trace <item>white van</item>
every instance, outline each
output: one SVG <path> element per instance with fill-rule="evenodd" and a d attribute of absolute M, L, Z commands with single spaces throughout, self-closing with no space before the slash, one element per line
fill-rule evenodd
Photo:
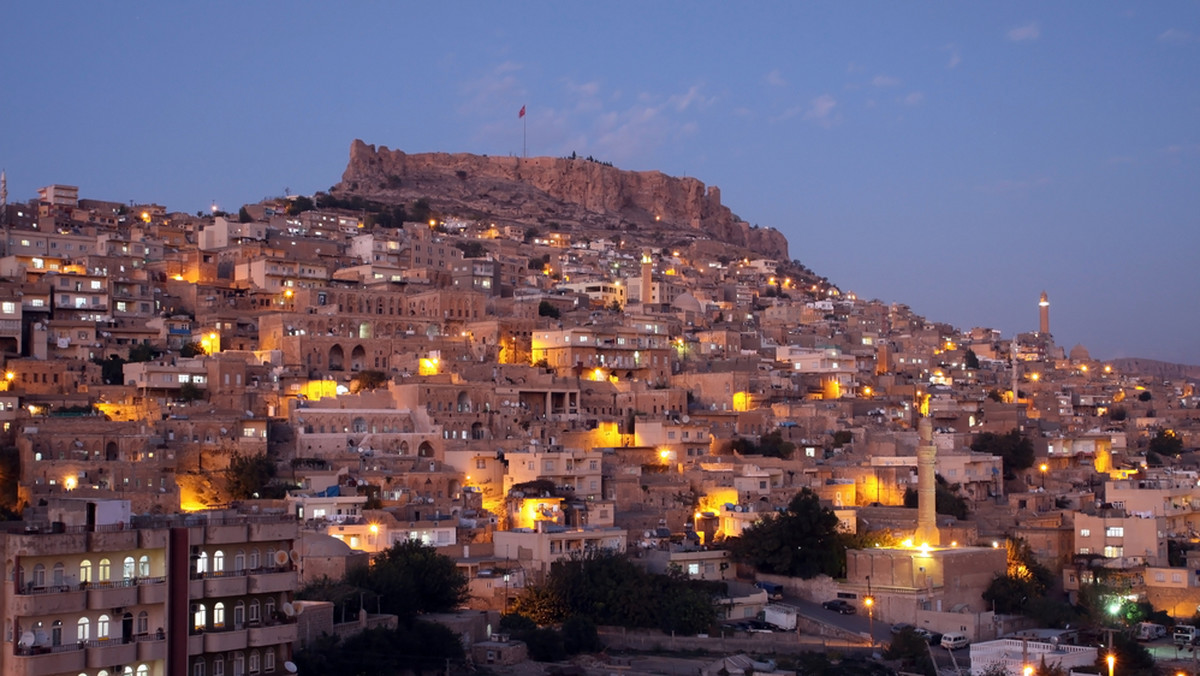
<path fill-rule="evenodd" d="M 1193 626 L 1179 624 L 1174 627 L 1173 636 L 1175 645 L 1189 645 L 1196 641 L 1197 633 L 1197 628 Z"/>
<path fill-rule="evenodd" d="M 944 634 L 941 639 L 941 646 L 948 650 L 957 650 L 968 646 L 970 641 L 967 635 L 961 632 L 950 632 Z"/>
<path fill-rule="evenodd" d="M 1166 627 L 1160 624 L 1147 622 L 1141 622 L 1136 625 L 1134 635 L 1136 640 L 1143 641 L 1152 641 L 1166 636 Z"/>

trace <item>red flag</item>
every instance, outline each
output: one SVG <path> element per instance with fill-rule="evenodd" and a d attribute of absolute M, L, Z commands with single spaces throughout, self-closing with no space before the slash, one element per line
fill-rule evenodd
<path fill-rule="evenodd" d="M 519 119 L 524 117 L 526 113 L 526 107 L 523 105 L 518 114 Z"/>

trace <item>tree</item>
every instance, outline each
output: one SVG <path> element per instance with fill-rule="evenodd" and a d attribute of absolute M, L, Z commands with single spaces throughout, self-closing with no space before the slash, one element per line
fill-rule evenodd
<path fill-rule="evenodd" d="M 197 342 L 190 342 L 180 347 L 180 356 L 186 358 L 190 358 L 205 354 L 205 352 L 201 344 Z"/>
<path fill-rule="evenodd" d="M 560 319 L 561 314 L 557 307 L 554 304 L 547 300 L 543 300 L 539 303 L 538 312 L 539 316 L 544 316 L 553 319 Z"/>
<path fill-rule="evenodd" d="M 104 383 L 110 385 L 119 385 L 123 384 L 123 367 L 126 361 L 117 355 L 110 355 L 108 359 L 100 359 L 98 358 L 92 361 L 101 366 L 101 377 Z"/>
<path fill-rule="evenodd" d="M 431 209 L 428 199 L 422 198 L 414 202 L 410 215 L 411 219 L 418 222 L 425 222 L 429 220 L 431 216 Z"/>
<path fill-rule="evenodd" d="M 243 455 L 239 452 L 234 452 L 226 472 L 227 489 L 231 499 L 236 500 L 259 498 L 266 498 L 269 492 L 268 487 L 276 475 L 276 465 L 266 454 L 252 455 Z"/>
<path fill-rule="evenodd" d="M 355 393 L 366 390 L 373 390 L 383 386 L 387 383 L 389 379 L 387 374 L 383 371 L 371 370 L 359 371 L 350 382 L 350 392 Z"/>
<path fill-rule="evenodd" d="M 286 210 L 288 215 L 293 216 L 297 215 L 306 211 L 310 211 L 315 209 L 314 201 L 309 197 L 301 195 L 297 196 L 290 200 Z"/>
<path fill-rule="evenodd" d="M 149 345 L 144 343 L 140 343 L 130 348 L 128 362 L 143 362 L 150 361 L 158 357 L 159 352 Z"/>
<path fill-rule="evenodd" d="M 837 578 L 842 574 L 845 563 L 845 542 L 837 533 L 838 521 L 832 510 L 821 506 L 818 496 L 811 489 L 805 488 L 793 497 L 785 512 L 763 520 L 746 529 L 741 536 L 727 541 L 735 559 L 752 565 L 761 572 L 795 576 L 807 579 L 823 573 Z"/>
<path fill-rule="evenodd" d="M 591 620 L 584 616 L 574 615 L 567 619 L 562 626 L 562 631 L 564 646 L 568 654 L 591 653 L 600 651 L 604 647 L 599 638 L 596 626 Z"/>
<path fill-rule="evenodd" d="M 241 206 L 239 210 L 238 215 L 238 219 L 240 223 L 248 223 L 254 221 L 251 215 L 245 206 Z"/>
<path fill-rule="evenodd" d="M 777 429 L 760 437 L 758 449 L 761 454 L 768 457 L 775 457 L 785 459 L 790 459 L 796 447 L 794 443 L 783 439 L 781 430 Z"/>
<path fill-rule="evenodd" d="M 953 516 L 960 520 L 964 520 L 968 517 L 970 510 L 969 502 L 958 494 L 960 484 L 950 484 L 939 474 L 936 476 L 935 513 Z M 917 491 L 906 487 L 903 500 L 904 506 L 908 508 L 917 508 L 919 501 L 919 495 Z"/>
<path fill-rule="evenodd" d="M 1182 440 L 1176 435 L 1173 430 L 1167 429 L 1165 430 L 1159 430 L 1153 438 L 1149 441 L 1148 452 L 1155 453 L 1159 455 L 1169 455 L 1177 458 L 1182 452 L 1183 448 Z"/>
<path fill-rule="evenodd" d="M 964 355 L 964 366 L 968 369 L 980 369 L 980 364 L 979 359 L 972 349 L 968 348 Z"/>
<path fill-rule="evenodd" d="M 1147 391 L 1142 391 L 1138 396 L 1138 400 L 1142 402 L 1148 402 L 1152 400 L 1152 396 L 1151 392 Z"/>
<path fill-rule="evenodd" d="M 1003 462 L 1004 471 L 1028 469 L 1034 463 L 1034 451 L 1032 442 L 1021 434 L 1019 430 L 1014 429 L 1004 434 L 998 434 L 991 432 L 980 433 L 971 444 L 971 449 L 977 452 L 1000 456 Z"/>
<path fill-rule="evenodd" d="M 908 627 L 896 634 L 883 654 L 884 659 L 901 660 L 906 670 L 931 676 L 936 676 L 937 670 L 931 659 L 927 641 L 911 627 Z"/>
<path fill-rule="evenodd" d="M 179 399 L 186 402 L 191 402 L 203 399 L 205 396 L 205 390 L 192 383 L 185 383 L 180 386 Z"/>
<path fill-rule="evenodd" d="M 468 599 L 467 579 L 456 567 L 453 560 L 437 553 L 435 549 L 418 541 L 407 540 L 377 554 L 369 568 L 358 568 L 347 575 L 347 582 L 371 593 L 383 612 L 408 617 L 421 613 L 443 612 L 455 609 Z"/>
<path fill-rule="evenodd" d="M 483 244 L 476 241 L 465 240 L 456 242 L 454 246 L 462 251 L 464 258 L 477 258 L 484 257 L 487 251 Z"/>

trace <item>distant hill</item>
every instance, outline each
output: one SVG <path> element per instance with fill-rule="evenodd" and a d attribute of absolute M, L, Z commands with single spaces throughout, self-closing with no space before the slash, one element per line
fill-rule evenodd
<path fill-rule="evenodd" d="M 1121 372 L 1169 380 L 1184 380 L 1200 381 L 1200 366 L 1173 363 L 1141 358 L 1123 358 L 1112 360 L 1113 366 Z"/>
<path fill-rule="evenodd" d="M 565 229 L 577 227 L 587 230 L 680 236 L 701 235 L 782 261 L 789 260 L 787 238 L 776 229 L 751 226 L 721 204 L 719 187 L 705 185 L 695 178 L 676 178 L 656 171 L 644 172 L 625 171 L 591 159 L 538 157 L 526 158 L 440 153 L 408 154 L 354 140 L 342 181 L 331 190 L 338 198 L 355 196 L 385 204 L 402 205 L 425 199 L 434 210 L 468 214 L 473 217 L 534 225 L 558 224 Z"/>

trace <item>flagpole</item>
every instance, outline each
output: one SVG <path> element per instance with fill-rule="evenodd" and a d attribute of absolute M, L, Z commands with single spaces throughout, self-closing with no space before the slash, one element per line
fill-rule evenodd
<path fill-rule="evenodd" d="M 523 114 L 522 118 L 523 126 L 523 158 L 527 158 L 527 118 Z M 524 107 L 521 109 L 524 110 Z"/>

